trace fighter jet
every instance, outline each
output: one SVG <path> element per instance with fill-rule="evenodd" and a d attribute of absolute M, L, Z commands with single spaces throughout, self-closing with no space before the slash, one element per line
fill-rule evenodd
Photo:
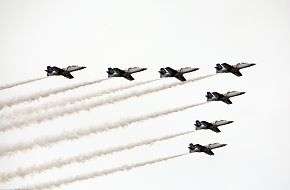
<path fill-rule="evenodd" d="M 257 64 L 252 63 L 248 63 L 243 62 L 239 63 L 235 65 L 230 65 L 226 63 L 218 64 L 216 64 L 216 73 L 229 73 L 229 72 L 239 77 L 242 76 L 242 75 L 239 70 L 245 68 L 250 67 L 255 65 Z"/>
<path fill-rule="evenodd" d="M 195 145 L 191 143 L 190 142 L 188 149 L 189 147 L 189 153 L 199 152 L 203 152 L 209 155 L 214 155 L 214 152 L 213 154 L 212 149 L 219 148 L 225 146 L 226 146 L 226 144 L 222 144 L 216 143 L 210 144 L 203 146 L 199 144 L 195 144 Z"/>
<path fill-rule="evenodd" d="M 55 66 L 51 67 L 52 66 L 47 66 L 47 70 L 44 70 L 47 72 L 47 76 L 61 75 L 65 77 L 70 79 L 74 78 L 70 73 L 72 72 L 86 68 L 87 67 L 82 66 L 72 65 L 73 66 L 69 66 L 66 68 L 62 68 L 62 69 Z"/>
<path fill-rule="evenodd" d="M 170 77 L 174 77 L 181 81 L 186 81 L 186 80 L 183 75 L 183 74 L 191 72 L 198 70 L 200 69 L 198 68 L 194 68 L 188 67 L 182 68 L 178 70 L 175 70 L 169 67 L 165 67 L 167 68 L 160 68 L 159 74 L 160 72 L 160 78 Z"/>
<path fill-rule="evenodd" d="M 196 126 L 196 130 L 210 129 L 211 130 L 217 133 L 221 132 L 218 127 L 224 125 L 226 125 L 234 122 L 232 121 L 221 120 L 213 122 L 210 123 L 206 121 L 202 121 L 196 120 L 196 123 L 194 125 Z"/>
<path fill-rule="evenodd" d="M 118 68 L 110 68 L 112 67 L 108 68 L 108 72 L 107 70 L 108 76 L 109 78 L 114 77 L 122 77 L 126 78 L 126 79 L 131 81 L 134 80 L 134 78 L 130 75 L 134 73 L 143 71 L 147 69 L 148 68 L 143 68 L 135 67 L 129 68 L 126 70 L 122 70 Z"/>
<path fill-rule="evenodd" d="M 236 96 L 238 96 L 246 93 L 244 92 L 231 91 L 224 94 L 221 94 L 217 92 L 207 92 L 207 93 L 206 97 L 208 102 L 211 101 L 222 101 L 227 104 L 232 104 L 232 103 L 229 98 Z"/>

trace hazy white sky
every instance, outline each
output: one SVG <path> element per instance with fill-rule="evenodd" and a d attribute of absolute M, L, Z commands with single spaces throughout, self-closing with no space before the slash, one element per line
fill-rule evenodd
<path fill-rule="evenodd" d="M 76 1 L 30 1 L 0 0 L 0 83 L 4 84 L 43 76 L 47 65 L 63 67 L 70 65 L 82 65 L 88 68 L 72 74 L 76 77 L 71 81 L 62 77 L 53 77 L 33 83 L 1 91 L 0 102 L 54 88 L 107 77 L 106 68 L 111 67 L 127 68 L 132 66 L 147 67 L 148 70 L 134 75 L 136 81 L 143 81 L 159 77 L 158 68 L 168 66 L 178 68 L 187 66 L 200 67 L 199 71 L 185 75 L 187 79 L 214 73 L 215 64 L 221 62 L 235 64 L 242 61 L 258 63 L 253 67 L 242 70 L 243 76 L 239 78 L 229 74 L 223 74 L 168 90 L 114 104 L 100 107 L 50 121 L 32 125 L 24 129 L 12 130 L 6 133 L 0 133 L 1 147 L 63 133 L 93 125 L 108 123 L 161 110 L 204 101 L 206 91 L 217 91 L 222 93 L 231 90 L 246 91 L 245 95 L 233 98 L 233 105 L 228 105 L 217 102 L 204 105 L 181 112 L 140 123 L 134 124 L 127 128 L 90 136 L 77 140 L 60 143 L 47 148 L 36 148 L 32 150 L 0 158 L 0 173 L 12 171 L 20 167 L 25 167 L 47 162 L 53 159 L 61 158 L 150 138 L 194 129 L 194 121 L 198 119 L 212 121 L 223 119 L 236 121 L 232 124 L 220 128 L 222 132 L 218 134 L 208 131 L 199 131 L 192 134 L 148 146 L 134 149 L 95 159 L 86 163 L 70 165 L 61 169 L 55 169 L 23 179 L 19 178 L 0 184 L 0 188 L 16 188 L 118 166 L 123 164 L 141 161 L 187 152 L 187 147 L 190 142 L 204 144 L 214 142 L 227 143 L 228 146 L 215 150 L 215 155 L 192 154 L 165 162 L 111 175 L 73 183 L 60 189 L 90 189 L 94 188 L 107 189 L 193 189 L 290 189 L 290 151 L 288 118 L 290 113 L 288 96 L 289 92 L 290 32 L 290 2 L 286 0 L 252 0 L 234 1 L 230 0 L 210 1 L 181 0 L 177 1 L 150 0 L 144 1 L 138 0 Z M 131 83 L 120 78 L 57 95 L 28 104 L 24 104 L 0 111 L 1 123 L 6 122 L 5 114 L 31 106 L 37 106 L 43 103 L 93 92 Z M 176 79 L 166 79 L 136 88 L 140 90 L 172 82 Z"/>

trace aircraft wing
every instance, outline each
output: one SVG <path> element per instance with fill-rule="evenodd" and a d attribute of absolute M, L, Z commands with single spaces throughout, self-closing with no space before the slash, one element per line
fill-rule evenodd
<path fill-rule="evenodd" d="M 206 149 L 206 147 L 199 144 L 194 145 L 200 150 Z"/>
<path fill-rule="evenodd" d="M 241 71 L 235 71 L 231 73 L 239 77 L 243 75 L 239 72 Z"/>
<path fill-rule="evenodd" d="M 232 103 L 229 98 L 225 97 L 224 95 L 217 92 L 213 92 L 212 94 L 216 97 L 221 101 L 222 101 L 227 104 L 232 104 Z"/>
<path fill-rule="evenodd" d="M 169 67 L 164 68 L 171 74 L 174 75 L 178 72 L 177 71 Z"/>
<path fill-rule="evenodd" d="M 174 77 L 181 81 L 186 81 L 186 80 L 183 75 L 179 75 Z"/>
<path fill-rule="evenodd" d="M 209 129 L 217 133 L 222 132 L 216 127 L 210 127 Z"/>
<path fill-rule="evenodd" d="M 240 73 L 240 70 L 239 72 L 236 68 L 235 70 L 234 67 L 226 63 L 223 63 L 222 66 L 233 74 L 239 77 L 243 75 Z"/>
<path fill-rule="evenodd" d="M 130 75 L 125 75 L 127 76 L 122 76 L 128 80 L 130 80 L 131 81 L 135 79 Z"/>
<path fill-rule="evenodd" d="M 220 100 L 227 104 L 232 104 L 231 100 L 227 98 L 225 99 Z"/>
<path fill-rule="evenodd" d="M 52 67 L 54 71 L 56 71 L 58 74 L 70 79 L 75 78 L 69 73 L 71 72 L 66 71 L 63 69 L 56 67 Z"/>
<path fill-rule="evenodd" d="M 214 155 L 214 153 L 209 149 L 208 149 L 203 152 L 209 155 Z"/>
<path fill-rule="evenodd" d="M 113 70 L 119 74 L 123 75 L 125 72 L 125 71 L 118 68 L 113 68 L 115 69 Z"/>
<path fill-rule="evenodd" d="M 65 72 L 61 74 L 63 76 L 70 79 L 74 78 L 69 72 Z"/>
<path fill-rule="evenodd" d="M 234 68 L 234 67 L 226 63 L 222 63 L 222 65 L 225 69 L 230 70 Z"/>
<path fill-rule="evenodd" d="M 224 95 L 217 92 L 212 92 L 212 93 L 215 97 L 219 98 L 219 99 L 224 97 Z"/>
<path fill-rule="evenodd" d="M 54 67 L 51 68 L 58 73 L 66 72 L 65 71 L 65 70 L 54 66 Z"/>
<path fill-rule="evenodd" d="M 211 126 L 214 125 L 206 121 L 201 121 L 202 124 L 206 126 Z"/>

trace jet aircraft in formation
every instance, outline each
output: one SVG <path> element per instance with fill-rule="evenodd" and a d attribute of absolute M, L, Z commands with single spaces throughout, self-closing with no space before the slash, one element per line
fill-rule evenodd
<path fill-rule="evenodd" d="M 52 66 L 47 66 L 47 70 L 44 70 L 47 72 L 47 76 L 50 76 L 61 75 L 65 77 L 70 79 L 75 78 L 71 75 L 71 71 L 72 72 L 86 68 L 87 67 L 82 66 L 72 65 L 73 66 L 69 66 L 65 68 L 61 68 L 54 66 L 50 67 Z"/>
<path fill-rule="evenodd" d="M 160 74 L 160 78 L 173 77 L 174 77 L 183 82 L 187 80 L 185 78 L 183 75 L 187 73 L 192 72 L 199 70 L 199 68 L 185 67 L 177 70 L 173 69 L 170 67 L 166 67 L 164 68 L 160 68 L 159 72 Z M 242 76 L 242 75 L 239 70 L 248 67 L 255 65 L 257 64 L 252 63 L 248 63 L 242 62 L 235 65 L 230 65 L 226 63 L 218 64 L 216 64 L 216 73 L 229 73 L 229 72 L 234 74 L 237 76 Z M 65 77 L 70 79 L 75 78 L 71 75 L 71 71 L 72 72 L 86 68 L 87 67 L 81 66 L 73 65 L 65 68 L 61 68 L 54 66 L 47 66 L 46 73 L 47 71 L 47 76 L 61 75 Z M 131 81 L 135 79 L 132 76 L 133 73 L 140 72 L 146 70 L 147 68 L 132 67 L 125 70 L 124 70 L 117 68 L 113 68 L 109 67 L 107 72 L 109 78 L 114 77 L 123 77 Z"/>
<path fill-rule="evenodd" d="M 218 64 L 216 64 L 216 73 L 231 73 L 239 77 L 242 76 L 241 71 L 240 73 L 240 69 L 242 69 L 256 65 L 257 64 L 252 63 L 248 63 L 242 62 L 240 63 L 239 63 L 235 65 L 230 65 L 226 63 Z"/>
<path fill-rule="evenodd" d="M 253 63 L 246 63 L 242 62 L 235 65 L 230 65 L 226 63 L 216 64 L 216 73 L 231 73 L 239 77 L 243 75 L 238 70 L 256 65 Z M 183 74 L 199 70 L 199 68 L 186 67 L 178 70 L 175 70 L 169 67 L 164 68 L 160 68 L 159 72 L 160 74 L 160 78 L 170 77 L 174 77 L 181 81 L 186 81 Z M 109 67 L 107 72 L 109 78 L 114 77 L 123 77 L 128 80 L 132 81 L 133 79 L 132 74 L 146 70 L 147 68 L 132 67 L 127 69 L 128 70 L 124 70 L 117 68 L 113 68 Z M 66 68 L 62 68 L 47 66 L 47 76 L 60 75 L 70 79 L 75 78 L 71 75 L 71 71 L 72 72 L 86 68 L 87 67 L 73 65 Z M 229 98 L 241 95 L 246 93 L 244 92 L 231 91 L 224 94 L 221 94 L 217 92 L 207 92 L 206 97 L 208 101 L 221 101 L 227 104 L 232 104 Z M 202 121 L 196 120 L 195 127 L 196 125 L 196 130 L 201 130 L 208 129 L 213 131 L 217 133 L 221 132 L 218 127 L 224 125 L 232 123 L 233 121 L 220 120 L 212 122 Z M 199 144 L 190 143 L 188 149 L 189 147 L 189 153 L 199 152 L 203 152 L 209 155 L 214 155 L 211 149 L 219 148 L 227 145 L 226 144 L 214 143 L 203 146 Z"/>
<path fill-rule="evenodd" d="M 238 96 L 244 94 L 245 94 L 245 92 L 231 91 L 224 94 L 221 94 L 217 92 L 207 92 L 207 93 L 206 97 L 208 102 L 211 101 L 221 101 L 227 104 L 232 104 L 232 103 L 229 98 L 236 96 Z"/>
<path fill-rule="evenodd" d="M 194 125 L 196 126 L 196 130 L 201 130 L 208 129 L 213 131 L 217 133 L 221 132 L 218 127 L 224 125 L 226 125 L 234 122 L 232 121 L 221 120 L 212 122 L 211 123 L 206 121 L 202 121 L 196 120 L 196 123 Z"/>
<path fill-rule="evenodd" d="M 131 74 L 143 71 L 147 69 L 148 68 L 143 68 L 135 67 L 129 68 L 126 70 L 122 70 L 118 68 L 110 68 L 112 67 L 108 68 L 108 72 L 107 70 L 108 76 L 109 78 L 114 77 L 122 77 L 126 78 L 126 79 L 131 81 L 135 79 L 131 76 Z"/>
<path fill-rule="evenodd" d="M 178 70 L 175 70 L 169 67 L 165 67 L 167 68 L 160 68 L 159 74 L 160 72 L 160 78 L 170 77 L 174 77 L 181 81 L 186 81 L 186 80 L 183 75 L 183 74 L 191 72 L 198 70 L 200 69 L 198 68 L 194 68 L 188 67 L 182 68 Z"/>
<path fill-rule="evenodd" d="M 203 152 L 209 155 L 214 155 L 214 152 L 213 154 L 212 149 L 219 148 L 227 145 L 225 144 L 215 143 L 206 145 L 204 146 L 199 144 L 195 144 L 195 145 L 192 143 L 190 143 L 188 149 L 189 149 L 189 153 L 199 152 Z"/>

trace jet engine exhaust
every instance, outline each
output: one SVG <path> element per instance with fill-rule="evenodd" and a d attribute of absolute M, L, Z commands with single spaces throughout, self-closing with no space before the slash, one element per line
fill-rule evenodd
<path fill-rule="evenodd" d="M 114 153 L 132 149 L 138 147 L 143 146 L 150 145 L 154 143 L 171 139 L 181 136 L 187 135 L 192 133 L 195 131 L 186 131 L 188 132 L 183 132 L 170 135 L 168 135 L 161 137 L 144 140 L 137 142 L 119 146 L 115 147 L 108 148 L 103 150 L 99 150 L 88 153 L 82 154 L 72 157 L 64 159 L 56 159 L 44 164 L 39 165 L 26 168 L 20 168 L 16 171 L 0 175 L 0 181 L 4 182 L 16 177 L 22 177 L 22 178 L 29 175 L 33 175 L 54 168 L 60 168 L 66 165 L 77 163 L 85 162 L 89 160 L 94 159 L 97 157 L 103 156 Z"/>
<path fill-rule="evenodd" d="M 75 182 L 89 179 L 93 178 L 112 174 L 117 172 L 126 171 L 132 170 L 132 169 L 140 167 L 157 163 L 170 160 L 176 158 L 184 156 L 190 153 L 185 153 L 183 154 L 179 154 L 171 156 L 150 160 L 142 162 L 138 162 L 130 164 L 123 165 L 118 167 L 104 170 L 100 171 L 96 171 L 85 174 L 83 174 L 77 175 L 62 179 L 49 182 L 32 186 L 28 187 L 28 189 L 42 189 L 55 188 L 61 186 L 70 184 Z"/>
<path fill-rule="evenodd" d="M 207 103 L 208 102 L 203 102 L 201 103 L 196 103 L 169 109 L 153 113 L 151 113 L 141 116 L 139 116 L 122 120 L 118 122 L 109 124 L 107 123 L 102 125 L 96 126 L 92 126 L 90 127 L 63 133 L 59 135 L 39 138 L 29 142 L 23 142 L 19 143 L 9 146 L 1 147 L 0 150 L 0 156 L 7 154 L 15 153 L 19 151 L 30 150 L 34 147 L 39 146 L 47 146 L 58 143 L 63 141 L 70 140 L 78 139 L 90 135 L 108 131 L 113 129 L 122 128 L 128 127 L 129 125 L 134 123 L 146 121 L 147 120 L 156 118 L 174 113 L 186 110 L 190 108 L 191 108 L 202 105 Z"/>

